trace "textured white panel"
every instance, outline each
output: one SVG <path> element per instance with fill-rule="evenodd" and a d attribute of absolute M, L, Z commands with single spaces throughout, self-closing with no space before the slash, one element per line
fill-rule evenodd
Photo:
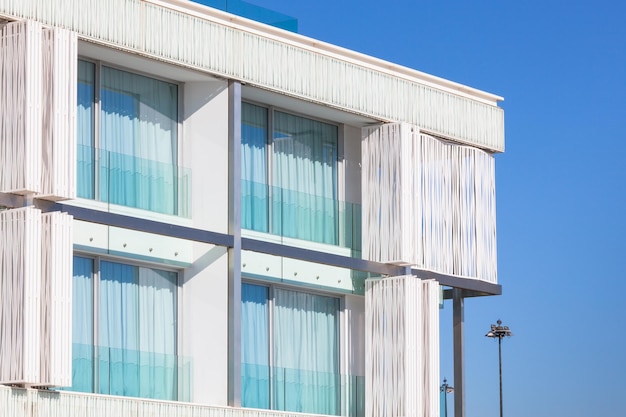
<path fill-rule="evenodd" d="M 440 411 L 440 396 L 439 385 L 440 377 L 439 320 L 440 286 L 435 280 L 426 280 L 422 282 L 423 308 L 421 312 L 422 322 L 424 351 L 423 362 L 423 386 L 424 392 L 423 403 L 424 416 L 438 416 Z"/>
<path fill-rule="evenodd" d="M 27 389 L 22 389 L 0 386 L 0 417 L 118 417 L 122 416 L 143 417 L 290 417 L 310 417 L 319 416 L 314 414 L 243 408 L 222 407 L 174 402 L 168 402 L 116 396 L 97 395 L 62 391 L 51 391 Z"/>
<path fill-rule="evenodd" d="M 41 24 L 33 21 L 23 21 L 5 25 L 0 30 L 0 136 L 2 140 L 0 148 L 0 165 L 3 171 L 0 177 L 0 192 L 27 193 L 38 192 L 41 187 L 42 80 L 42 49 Z"/>
<path fill-rule="evenodd" d="M 364 128 L 362 147 L 363 255 L 365 259 L 385 262 L 403 260 L 423 268 L 451 275 L 497 283 L 495 195 L 495 172 L 493 155 L 477 148 L 454 144 L 421 133 L 417 127 L 406 124 L 388 124 Z"/>
<path fill-rule="evenodd" d="M 42 214 L 42 282 L 41 301 L 42 305 L 41 316 L 41 377 L 38 385 L 45 386 L 71 386 L 72 368 L 72 333 L 72 256 L 73 252 L 72 239 L 72 216 L 59 212 Z"/>
<path fill-rule="evenodd" d="M 439 398 L 438 383 L 439 379 L 438 286 L 437 281 L 424 281 L 412 276 L 402 276 L 375 280 L 367 280 L 365 296 L 366 350 L 365 354 L 366 360 L 366 417 L 439 417 Z"/>
<path fill-rule="evenodd" d="M 0 366 L 0 383 L 38 384 L 40 375 L 40 363 L 39 359 L 41 330 L 41 308 L 40 304 L 41 282 L 41 211 L 30 207 L 11 210 L 0 211 L 0 351 L 1 355 Z"/>
<path fill-rule="evenodd" d="M 150 0 L 20 0 L 0 0 L 0 13 L 37 20 L 50 25 L 65 27 L 77 32 L 84 38 L 139 53 L 243 81 L 249 84 L 382 120 L 406 122 L 421 126 L 426 130 L 470 144 L 499 151 L 504 151 L 504 123 L 503 110 L 495 105 L 496 100 L 484 92 L 468 93 L 471 89 L 438 80 L 421 73 L 380 61 L 297 35 L 285 33 L 251 24 L 252 28 L 235 25 L 222 14 L 214 12 L 190 2 Z"/>
<path fill-rule="evenodd" d="M 76 198 L 76 146 L 77 68 L 77 39 L 76 34 L 69 31 L 57 28 L 43 30 L 43 114 L 42 167 L 42 188 L 40 197 L 55 200 Z"/>

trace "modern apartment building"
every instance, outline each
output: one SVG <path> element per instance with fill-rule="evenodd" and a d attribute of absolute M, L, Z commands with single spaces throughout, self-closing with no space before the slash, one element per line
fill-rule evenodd
<path fill-rule="evenodd" d="M 504 151 L 504 119 L 498 96 L 185 0 L 0 0 L 0 417 L 72 416 L 270 416 L 333 415 L 378 417 L 439 415 L 439 313 L 441 305 L 454 310 L 455 416 L 463 416 L 463 305 L 465 298 L 501 294 L 497 281 L 494 154 Z"/>

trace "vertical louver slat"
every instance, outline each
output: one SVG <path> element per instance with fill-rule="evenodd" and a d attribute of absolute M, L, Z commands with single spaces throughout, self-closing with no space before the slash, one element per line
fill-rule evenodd
<path fill-rule="evenodd" d="M 0 350 L 2 357 L 0 364 L 0 383 L 29 384 L 38 384 L 40 375 L 40 366 L 39 355 L 41 343 L 41 305 L 40 301 L 41 285 L 41 213 L 38 209 L 29 208 L 0 211 L 0 297 L 2 298 L 0 306 Z"/>
<path fill-rule="evenodd" d="M 44 97 L 42 157 L 43 161 L 42 184 L 41 198 L 56 200 L 75 198 L 76 156 L 76 103 L 77 39 L 76 34 L 60 28 L 53 28 L 43 30 L 43 54 L 44 58 L 43 85 Z"/>
<path fill-rule="evenodd" d="M 33 21 L 21 21 L 4 25 L 0 30 L 0 138 L 0 164 L 3 168 L 3 174 L 0 178 L 0 192 L 31 194 L 55 200 L 75 198 L 76 144 L 76 87 L 77 45 L 76 33 L 56 28 L 43 30 L 41 24 Z"/>
<path fill-rule="evenodd" d="M 424 338 L 423 342 L 424 346 L 424 368 L 423 381 L 425 393 L 424 398 L 424 417 L 439 415 L 440 409 L 439 383 L 440 379 L 439 330 L 439 283 L 433 280 L 422 281 L 423 289 L 423 308 L 421 312 L 423 324 Z"/>
<path fill-rule="evenodd" d="M 0 191 L 24 194 L 38 192 L 41 188 L 41 164 L 42 100 L 42 49 L 41 24 L 33 21 L 22 21 L 8 24 L 0 29 L 0 136 L 3 140 L 0 144 L 0 165 L 3 169 L 3 174 L 0 178 Z"/>
<path fill-rule="evenodd" d="M 366 417 L 439 417 L 439 392 L 438 388 L 439 374 L 439 333 L 438 302 L 439 287 L 437 281 L 427 280 L 423 281 L 413 276 L 402 276 L 375 280 L 367 280 L 365 297 L 366 323 Z"/>
<path fill-rule="evenodd" d="M 72 216 L 59 212 L 43 214 L 38 209 L 27 207 L 0 211 L 0 350 L 2 357 L 0 364 L 0 382 L 30 386 L 71 386 L 71 340 L 72 248 Z"/>
<path fill-rule="evenodd" d="M 71 371 L 72 287 L 72 216 L 59 212 L 53 212 L 42 215 L 42 310 L 41 380 L 39 385 L 46 386 L 71 386 Z"/>
<path fill-rule="evenodd" d="M 495 175 L 493 155 L 477 148 L 454 144 L 421 133 L 417 127 L 404 124 L 387 124 L 363 129 L 362 158 L 363 258 L 382 262 L 403 261 L 438 272 L 497 283 L 497 276 L 495 213 Z"/>

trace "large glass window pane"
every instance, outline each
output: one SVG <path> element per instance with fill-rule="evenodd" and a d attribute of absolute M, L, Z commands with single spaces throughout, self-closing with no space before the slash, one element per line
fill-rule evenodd
<path fill-rule="evenodd" d="M 241 217 L 242 227 L 247 229 L 268 232 L 268 206 L 267 163 L 268 115 L 267 109 L 247 103 L 242 103 L 242 129 L 241 133 L 242 149 L 242 187 L 241 191 L 242 197 Z"/>
<path fill-rule="evenodd" d="M 168 214 L 186 215 L 185 206 L 178 204 L 179 193 L 186 194 L 188 172 L 179 172 L 177 164 L 178 88 L 175 84 L 80 60 L 78 64 L 78 104 L 77 108 L 78 166 L 77 196 Z M 98 101 L 100 105 L 100 112 L 94 112 Z"/>
<path fill-rule="evenodd" d="M 94 369 L 93 324 L 94 320 L 93 313 L 93 260 L 76 256 L 73 260 L 73 278 L 72 311 L 73 318 L 72 325 L 72 390 L 84 392 L 94 392 Z"/>
<path fill-rule="evenodd" d="M 269 327 L 268 288 L 263 286 L 242 284 L 242 317 L 241 340 L 242 362 L 242 392 L 241 396 L 242 406 L 246 407 L 266 409 L 270 408 L 270 379 L 269 356 Z"/>
<path fill-rule="evenodd" d="M 338 415 L 340 411 L 340 392 L 338 322 L 339 300 L 335 298 L 281 289 L 274 289 L 271 309 L 272 325 L 270 330 L 269 288 L 250 284 L 242 284 L 242 405 L 246 407 L 261 408 L 332 415 Z M 273 364 L 270 368 L 270 350 Z"/>
<path fill-rule="evenodd" d="M 339 306 L 336 298 L 280 289 L 274 291 L 274 303 L 273 316 L 275 332 L 274 337 L 275 388 L 274 393 L 276 408 L 283 410 L 320 414 L 337 415 L 339 410 L 339 392 L 338 329 L 337 315 Z"/>
<path fill-rule="evenodd" d="M 77 139 L 78 143 L 77 156 L 77 194 L 79 197 L 91 199 L 95 198 L 94 180 L 95 166 L 94 168 L 95 154 L 94 122 L 95 84 L 95 64 L 84 61 L 78 61 L 77 112 Z"/>
<path fill-rule="evenodd" d="M 278 111 L 271 112 L 264 108 L 243 102 L 242 109 L 242 226 L 247 229 L 269 232 L 273 234 L 335 245 L 339 244 L 339 203 L 337 199 L 337 170 L 338 128 L 334 125 Z M 274 118 L 271 138 L 272 152 L 268 155 L 268 118 Z M 268 163 L 271 159 L 271 170 Z"/>
<path fill-rule="evenodd" d="M 177 190 L 176 186 L 177 111 L 177 85 L 108 67 L 102 67 L 101 79 L 100 146 L 104 152 L 100 157 L 100 199 L 112 203 L 176 215 Z"/>
<path fill-rule="evenodd" d="M 337 127 L 317 121 L 281 112 L 274 112 L 274 135 L 273 184 L 281 190 L 274 195 L 274 223 L 281 235 L 330 244 L 337 244 Z"/>
<path fill-rule="evenodd" d="M 176 277 L 175 273 L 104 261 L 100 263 L 99 314 L 99 346 L 98 351 L 99 393 L 173 400 L 176 399 Z"/>

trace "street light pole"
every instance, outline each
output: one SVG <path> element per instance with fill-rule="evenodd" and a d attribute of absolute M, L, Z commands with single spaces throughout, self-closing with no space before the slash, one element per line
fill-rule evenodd
<path fill-rule="evenodd" d="M 447 383 L 447 379 L 444 377 L 443 383 L 440 388 L 440 392 L 444 393 L 444 417 L 448 417 L 447 406 L 447 395 L 448 393 L 452 393 L 455 389 L 453 387 L 448 385 Z"/>
<path fill-rule="evenodd" d="M 484 336 L 492 338 L 498 338 L 499 368 L 499 383 L 500 405 L 500 417 L 503 417 L 503 400 L 502 377 L 502 354 L 501 347 L 502 339 L 513 335 L 508 326 L 502 326 L 502 322 L 499 318 L 497 321 L 497 325 L 492 324 L 489 332 Z"/>

